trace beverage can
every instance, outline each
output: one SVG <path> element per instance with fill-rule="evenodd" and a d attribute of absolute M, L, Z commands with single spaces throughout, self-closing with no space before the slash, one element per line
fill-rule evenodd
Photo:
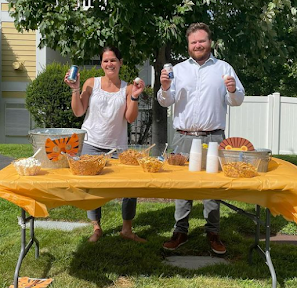
<path fill-rule="evenodd" d="M 70 69 L 70 70 L 69 74 L 68 79 L 71 83 L 75 83 L 77 79 L 77 76 L 79 68 L 77 65 L 72 65 Z"/>
<path fill-rule="evenodd" d="M 165 63 L 163 68 L 166 69 L 167 73 L 168 72 L 169 79 L 173 79 L 174 77 L 173 69 L 173 65 L 170 63 Z"/>

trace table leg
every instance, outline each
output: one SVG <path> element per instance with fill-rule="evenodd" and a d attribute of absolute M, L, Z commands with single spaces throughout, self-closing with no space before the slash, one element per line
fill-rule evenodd
<path fill-rule="evenodd" d="M 252 254 L 255 249 L 263 259 L 269 268 L 272 280 L 272 288 L 277 288 L 277 280 L 275 270 L 271 259 L 270 252 L 270 229 L 271 215 L 270 210 L 266 207 L 266 218 L 264 223 L 260 218 L 260 206 L 256 205 L 256 214 L 249 213 L 233 205 L 222 200 L 217 200 L 221 203 L 240 214 L 245 216 L 253 220 L 256 225 L 255 238 L 254 244 L 250 247 L 249 252 L 248 259 L 250 264 L 252 265 Z M 259 246 L 260 236 L 260 225 L 263 225 L 265 228 L 265 251 Z"/>
<path fill-rule="evenodd" d="M 254 244 L 250 247 L 249 256 L 249 261 L 251 265 L 252 263 L 252 254 L 255 249 L 261 257 L 265 260 L 265 262 L 269 268 L 272 279 L 272 288 L 276 288 L 277 286 L 277 279 L 275 270 L 271 259 L 270 250 L 270 233 L 271 215 L 270 211 L 267 207 L 266 209 L 266 213 L 265 224 L 264 223 L 265 229 L 265 251 L 259 246 L 260 230 L 260 206 L 256 204 L 256 216 L 259 221 L 257 221 L 256 226 L 255 240 Z"/>
<path fill-rule="evenodd" d="M 270 222 L 271 214 L 269 209 L 266 209 L 266 254 L 265 252 L 267 264 L 269 268 L 272 278 L 272 287 L 275 288 L 277 287 L 277 283 L 276 274 L 271 258 L 270 253 L 270 226 L 271 220 Z"/>
<path fill-rule="evenodd" d="M 24 209 L 21 209 L 21 215 L 19 225 L 20 223 L 21 229 L 21 249 L 15 270 L 14 277 L 14 288 L 18 288 L 18 278 L 21 265 L 23 260 L 34 243 L 35 243 L 35 258 L 39 258 L 39 243 L 34 234 L 34 217 L 30 216 L 26 218 L 26 213 Z M 26 244 L 26 223 L 29 222 L 30 220 L 30 239 L 27 245 Z"/>
<path fill-rule="evenodd" d="M 260 232 L 260 206 L 258 205 L 256 205 L 256 212 L 255 217 L 256 221 L 255 222 L 256 226 L 255 235 L 255 239 L 254 244 L 250 246 L 248 260 L 250 265 L 252 265 L 252 256 L 254 249 L 257 250 L 259 246 Z"/>

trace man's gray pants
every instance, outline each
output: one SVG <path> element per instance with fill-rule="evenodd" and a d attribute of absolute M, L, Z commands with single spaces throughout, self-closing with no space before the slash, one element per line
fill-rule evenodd
<path fill-rule="evenodd" d="M 178 146 L 177 152 L 189 153 L 193 139 L 201 139 L 202 143 L 216 142 L 221 143 L 225 138 L 224 131 L 218 131 L 206 136 L 193 136 L 180 134 L 179 132 L 175 132 L 172 143 L 172 148 L 174 149 Z M 181 200 L 177 199 L 175 202 L 175 219 L 174 232 L 188 233 L 189 225 L 189 216 L 191 212 L 192 208 L 193 202 L 192 200 Z M 206 220 L 205 229 L 206 232 L 214 232 L 219 233 L 220 225 L 219 226 L 220 216 L 220 204 L 218 201 L 208 199 L 203 201 L 204 208 L 203 212 L 205 220 Z"/>

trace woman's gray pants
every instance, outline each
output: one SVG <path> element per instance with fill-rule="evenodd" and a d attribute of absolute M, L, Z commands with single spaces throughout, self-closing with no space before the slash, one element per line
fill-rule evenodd
<path fill-rule="evenodd" d="M 135 217 L 136 211 L 137 198 L 123 198 L 122 203 L 122 216 L 123 220 L 131 220 Z M 104 149 L 100 148 L 84 143 L 83 146 L 82 150 L 81 155 L 86 154 L 90 155 L 94 155 L 104 153 L 105 153 L 111 150 L 107 149 Z M 93 221 L 100 221 L 101 217 L 101 207 L 100 207 L 93 210 L 88 210 L 87 213 L 88 218 Z"/>

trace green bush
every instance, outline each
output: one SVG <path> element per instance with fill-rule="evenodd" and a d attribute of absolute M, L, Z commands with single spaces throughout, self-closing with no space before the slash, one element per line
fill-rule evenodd
<path fill-rule="evenodd" d="M 64 77 L 70 65 L 64 65 L 55 62 L 45 67 L 44 71 L 39 74 L 28 86 L 26 92 L 26 107 L 32 116 L 36 127 L 57 128 L 64 128 L 69 127 L 76 128 L 80 128 L 84 117 L 76 117 L 73 113 L 71 107 L 71 90 L 64 82 Z M 80 69 L 81 81 L 81 89 L 83 84 L 88 78 L 102 76 L 104 75 L 103 69 L 94 67 L 91 69 Z M 137 72 L 129 69 L 123 65 L 120 72 L 120 78 L 130 83 L 136 77 Z"/>

